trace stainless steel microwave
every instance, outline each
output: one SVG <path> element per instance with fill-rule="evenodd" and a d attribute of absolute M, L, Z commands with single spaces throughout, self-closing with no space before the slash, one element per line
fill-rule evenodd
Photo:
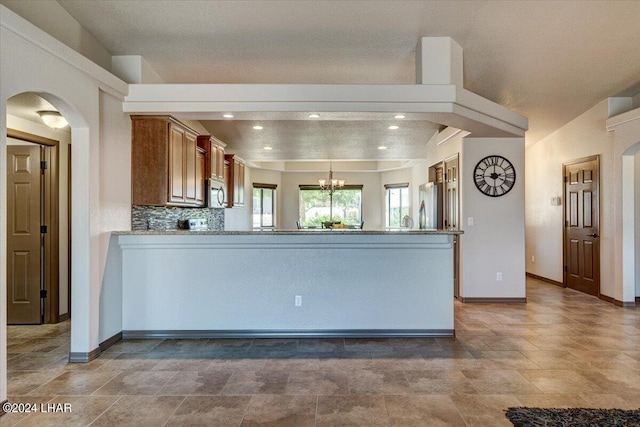
<path fill-rule="evenodd" d="M 213 208 L 225 208 L 225 195 L 224 182 L 219 181 L 209 180 L 207 188 L 209 189 L 208 194 L 208 207 Z"/>

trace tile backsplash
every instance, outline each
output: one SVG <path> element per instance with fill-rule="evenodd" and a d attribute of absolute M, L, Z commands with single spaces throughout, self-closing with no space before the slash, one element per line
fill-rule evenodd
<path fill-rule="evenodd" d="M 224 230 L 224 209 L 220 208 L 194 208 L 164 207 L 132 205 L 132 231 L 147 230 L 174 230 L 179 228 L 180 221 L 192 218 L 206 218 L 208 221 L 208 230 Z"/>

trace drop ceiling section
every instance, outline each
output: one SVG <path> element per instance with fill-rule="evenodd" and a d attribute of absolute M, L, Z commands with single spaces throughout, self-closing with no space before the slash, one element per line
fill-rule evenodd
<path fill-rule="evenodd" d="M 203 126 L 219 139 L 227 143 L 227 151 L 232 152 L 249 161 L 308 160 L 329 160 L 333 159 L 350 160 L 402 160 L 423 159 L 426 154 L 426 142 L 439 130 L 439 125 L 430 121 L 394 120 L 392 115 L 387 115 L 392 120 L 320 120 L 316 119 L 294 120 L 200 120 Z M 261 130 L 253 129 L 255 125 L 263 126 Z M 398 129 L 388 129 L 395 125 Z"/>
<path fill-rule="evenodd" d="M 426 142 L 444 125 L 466 130 L 479 137 L 522 137 L 528 126 L 527 119 L 475 94 L 452 85 L 255 85 L 131 84 L 123 106 L 124 112 L 139 114 L 171 114 L 180 119 L 198 120 L 213 135 L 227 144 L 227 150 L 250 161 L 297 160 L 403 160 L 423 159 L 426 154 Z M 312 113 L 318 114 L 319 118 L 309 118 Z M 229 114 L 234 117 L 226 119 L 222 117 Z M 394 118 L 402 113 L 405 118 Z"/>

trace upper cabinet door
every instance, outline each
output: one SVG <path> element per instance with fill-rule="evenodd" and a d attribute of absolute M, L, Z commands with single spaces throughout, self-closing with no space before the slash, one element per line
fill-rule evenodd
<path fill-rule="evenodd" d="M 230 208 L 244 205 L 244 177 L 245 167 L 244 162 L 233 154 L 225 154 L 225 186 L 227 191 L 226 206 Z"/>
<path fill-rule="evenodd" d="M 238 192 L 237 205 L 240 206 L 244 206 L 244 198 L 245 176 L 245 167 L 244 163 L 239 163 L 238 180 Z"/>
<path fill-rule="evenodd" d="M 205 180 L 206 160 L 206 151 L 198 149 L 196 155 L 195 184 L 196 182 L 196 202 L 199 204 L 204 205 L 205 199 L 205 188 L 204 184 Z"/>
<path fill-rule="evenodd" d="M 212 141 L 209 145 L 210 149 L 209 150 L 209 171 L 210 169 L 209 178 L 212 179 L 218 179 L 218 146 Z"/>
<path fill-rule="evenodd" d="M 184 176 L 185 182 L 185 201 L 188 203 L 195 203 L 197 198 L 197 187 L 198 187 L 196 174 L 197 162 L 196 148 L 197 144 L 197 135 L 193 134 L 189 132 L 185 132 L 184 135 L 185 163 L 186 167 Z"/>
<path fill-rule="evenodd" d="M 169 155 L 169 202 L 174 203 L 185 203 L 185 145 L 184 143 L 185 130 L 171 123 L 170 128 Z"/>
<path fill-rule="evenodd" d="M 224 170 L 224 162 L 225 152 L 224 147 L 220 146 L 217 146 L 216 154 L 217 172 L 217 178 L 222 181 L 224 181 L 225 177 Z"/>

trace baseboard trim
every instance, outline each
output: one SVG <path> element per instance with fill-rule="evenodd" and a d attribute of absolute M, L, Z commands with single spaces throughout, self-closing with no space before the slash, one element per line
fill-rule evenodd
<path fill-rule="evenodd" d="M 121 331 L 109 338 L 99 344 L 99 348 L 102 353 L 104 351 L 113 345 L 123 340 L 123 335 L 122 331 Z"/>
<path fill-rule="evenodd" d="M 1 417 L 6 414 L 6 413 L 3 408 L 3 405 L 9 401 L 5 399 L 4 401 L 0 402 L 0 417 Z"/>
<path fill-rule="evenodd" d="M 620 301 L 608 296 L 600 294 L 598 298 L 604 301 L 615 305 L 619 307 L 626 308 L 635 308 L 636 306 L 636 302 L 640 299 L 636 297 L 635 301 Z"/>
<path fill-rule="evenodd" d="M 93 350 L 89 352 L 74 352 L 70 353 L 69 358 L 69 363 L 87 363 L 95 359 L 100 355 L 101 351 L 100 347 L 98 347 Z"/>
<path fill-rule="evenodd" d="M 557 286 L 564 287 L 564 283 L 551 279 L 541 276 L 540 276 L 530 273 L 527 272 L 526 275 L 527 276 L 537 280 L 552 284 Z"/>
<path fill-rule="evenodd" d="M 477 297 L 459 297 L 459 300 L 463 303 L 489 303 L 512 304 L 518 304 L 527 303 L 527 298 L 509 298 Z"/>
<path fill-rule="evenodd" d="M 454 329 L 409 329 L 407 330 L 147 330 L 141 331 L 131 330 L 122 332 L 123 339 L 195 339 L 220 338 L 346 338 L 353 338 L 416 337 L 455 337 Z"/>
<path fill-rule="evenodd" d="M 69 320 L 69 313 L 66 313 L 59 316 L 59 322 L 61 322 Z"/>

